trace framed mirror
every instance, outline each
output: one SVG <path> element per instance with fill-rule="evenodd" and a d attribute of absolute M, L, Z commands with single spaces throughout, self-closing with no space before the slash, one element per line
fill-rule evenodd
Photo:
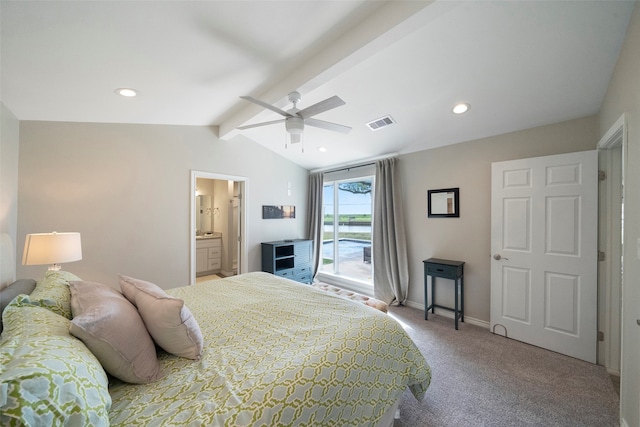
<path fill-rule="evenodd" d="M 427 200 L 428 208 L 428 218 L 449 217 L 459 217 L 460 208 L 459 203 L 459 188 L 450 188 L 448 189 L 428 190 Z"/>

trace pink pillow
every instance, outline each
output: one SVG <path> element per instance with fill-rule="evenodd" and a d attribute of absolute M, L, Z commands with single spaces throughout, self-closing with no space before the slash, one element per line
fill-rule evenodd
<path fill-rule="evenodd" d="M 196 319 L 185 305 L 183 300 L 170 296 L 155 284 L 126 276 L 120 275 L 119 279 L 123 294 L 130 302 L 136 306 L 149 332 L 156 343 L 166 351 L 177 356 L 198 360 L 201 356 L 203 345 L 203 337 Z"/>
<path fill-rule="evenodd" d="M 149 383 L 160 378 L 160 368 L 154 343 L 135 307 L 118 291 L 108 286 L 97 283 L 82 281 L 70 281 L 69 286 L 71 293 L 71 308 L 73 315 L 70 327 L 71 334 L 82 340 L 100 362 L 105 370 L 113 376 L 130 383 Z"/>

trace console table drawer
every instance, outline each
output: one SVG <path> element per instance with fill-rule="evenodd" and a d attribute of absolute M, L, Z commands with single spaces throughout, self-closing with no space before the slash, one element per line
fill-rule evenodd
<path fill-rule="evenodd" d="M 427 274 L 431 276 L 441 277 L 447 279 L 454 279 L 462 274 L 462 266 L 449 265 L 443 264 L 436 264 L 426 263 L 427 270 Z"/>
<path fill-rule="evenodd" d="M 444 279 L 449 279 L 454 280 L 462 276 L 464 270 L 463 269 L 464 262 L 458 261 L 453 261 L 446 259 L 430 258 L 424 261 L 424 272 L 430 276 L 441 277 Z"/>

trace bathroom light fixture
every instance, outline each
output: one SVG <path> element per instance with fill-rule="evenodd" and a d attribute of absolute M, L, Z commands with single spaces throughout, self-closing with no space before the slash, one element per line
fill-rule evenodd
<path fill-rule="evenodd" d="M 466 103 L 458 103 L 453 107 L 452 112 L 455 114 L 462 114 L 468 111 L 470 107 L 470 105 Z"/>
<path fill-rule="evenodd" d="M 126 97 L 135 97 L 137 94 L 136 90 L 129 88 L 119 88 L 115 90 L 116 95 L 117 94 Z"/>
<path fill-rule="evenodd" d="M 81 260 L 82 258 L 81 240 L 80 233 L 76 232 L 61 233 L 54 232 L 50 233 L 45 233 L 27 234 L 24 247 L 22 265 L 33 265 L 52 264 L 48 270 L 60 270 L 59 263 L 63 263 Z"/>
<path fill-rule="evenodd" d="M 319 149 L 317 150 L 321 152 L 325 152 L 328 150 L 324 147 L 321 146 L 316 149 Z"/>

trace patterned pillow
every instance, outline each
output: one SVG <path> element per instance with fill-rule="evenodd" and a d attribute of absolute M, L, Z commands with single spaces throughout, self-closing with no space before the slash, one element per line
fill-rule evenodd
<path fill-rule="evenodd" d="M 80 425 L 109 426 L 108 412 L 111 406 L 111 398 L 108 392 L 108 378 L 98 361 L 83 343 L 69 334 L 69 320 L 33 303 L 26 294 L 15 298 L 4 311 L 5 328 L 0 341 L 0 425 L 57 426 Z"/>
<path fill-rule="evenodd" d="M 119 280 L 123 294 L 130 302 L 136 306 L 143 320 L 145 325 L 155 342 L 166 351 L 177 356 L 196 360 L 200 359 L 203 347 L 203 337 L 199 325 L 189 309 L 185 305 L 183 300 L 170 296 L 155 284 L 126 276 L 120 275 Z"/>
<path fill-rule="evenodd" d="M 81 279 L 71 273 L 63 271 L 47 271 L 41 280 L 37 283 L 36 287 L 30 296 L 32 301 L 38 300 L 40 305 L 49 309 L 55 313 L 67 318 L 71 320 L 72 316 L 70 305 L 70 301 L 71 297 L 69 289 L 69 282 L 75 280 Z"/>

